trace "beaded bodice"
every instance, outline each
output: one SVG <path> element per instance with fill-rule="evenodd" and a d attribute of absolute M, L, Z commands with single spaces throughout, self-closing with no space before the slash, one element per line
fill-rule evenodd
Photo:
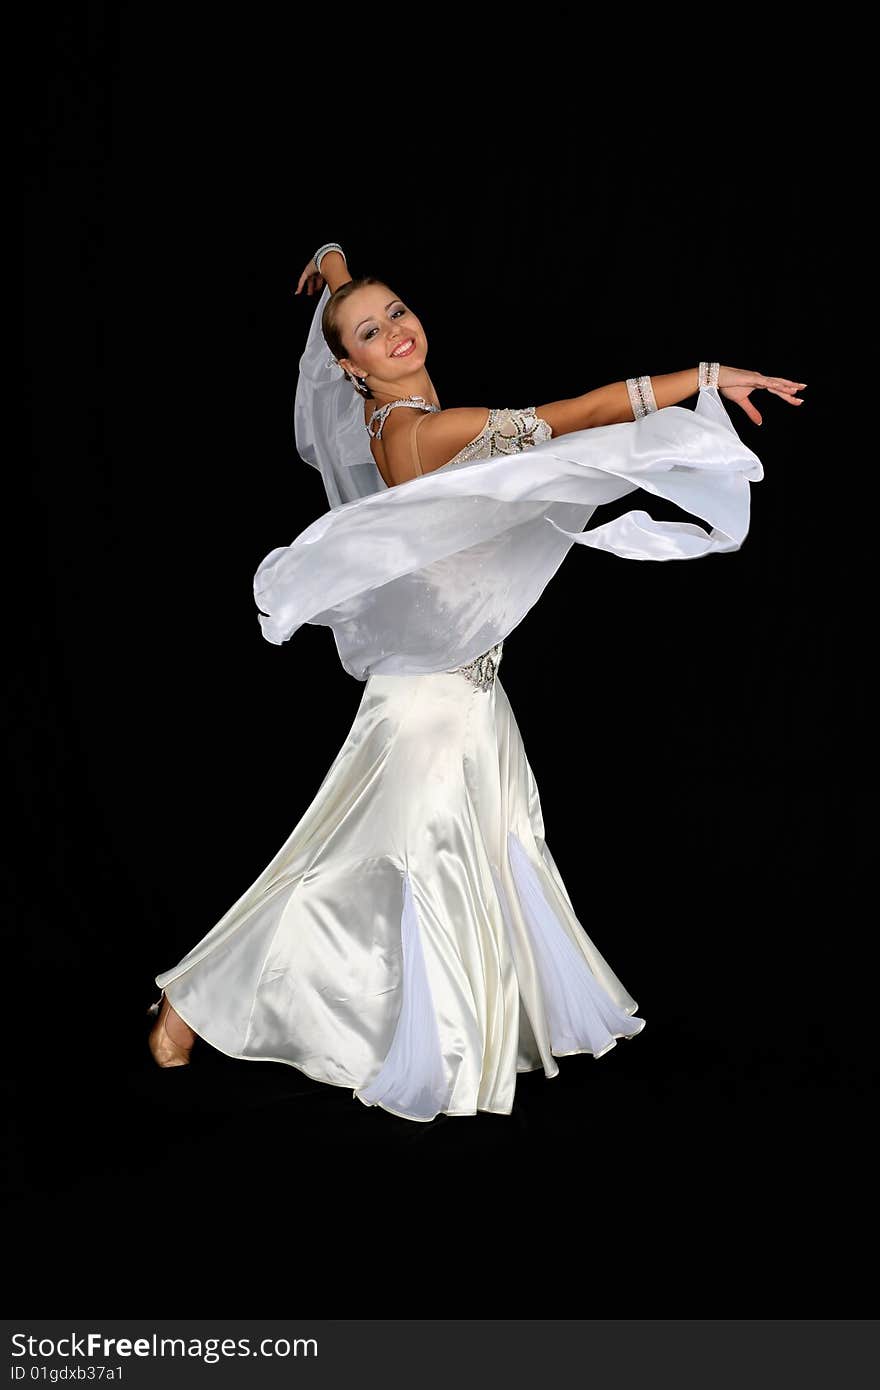
<path fill-rule="evenodd" d="M 552 430 L 547 421 L 537 415 L 533 407 L 518 409 L 501 407 L 490 409 L 488 420 L 480 434 L 461 449 L 445 466 L 479 460 L 486 460 L 500 455 L 517 453 L 552 438 Z"/>

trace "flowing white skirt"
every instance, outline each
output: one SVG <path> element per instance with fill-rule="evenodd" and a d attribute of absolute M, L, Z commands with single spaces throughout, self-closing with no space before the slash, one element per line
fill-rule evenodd
<path fill-rule="evenodd" d="M 411 1120 L 512 1111 L 517 1073 L 543 1067 L 548 1078 L 558 1074 L 557 1057 L 580 1053 L 600 1057 L 644 1027 L 637 1005 L 582 927 L 547 845 L 538 789 L 500 677 L 479 686 L 459 672 L 413 675 L 373 675 L 367 680 L 354 723 L 310 806 L 266 869 L 189 954 L 155 979 L 185 1022 L 211 1045 L 234 1058 L 286 1062 L 319 1081 L 351 1088 L 357 1099 Z"/>

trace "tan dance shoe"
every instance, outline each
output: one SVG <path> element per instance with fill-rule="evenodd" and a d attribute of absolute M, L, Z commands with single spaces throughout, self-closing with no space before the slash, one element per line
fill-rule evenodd
<path fill-rule="evenodd" d="M 158 1066 L 167 1067 L 188 1065 L 190 1061 L 190 1054 L 195 1041 L 196 1035 L 175 1012 L 163 990 L 158 1000 L 149 1008 L 148 1013 L 157 1015 L 157 1020 L 150 1033 L 148 1041 L 151 1053 Z M 169 1014 L 173 1015 L 172 1026 L 179 1035 L 176 1039 L 169 1031 L 167 1025 Z M 189 1035 L 189 1042 L 183 1042 L 178 1039 L 182 1031 Z"/>

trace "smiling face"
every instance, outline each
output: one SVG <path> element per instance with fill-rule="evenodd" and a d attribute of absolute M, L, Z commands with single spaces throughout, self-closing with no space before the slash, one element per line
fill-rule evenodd
<path fill-rule="evenodd" d="M 363 287 L 352 293 L 340 307 L 337 321 L 341 336 L 349 355 L 339 358 L 340 365 L 357 377 L 366 377 L 371 389 L 396 389 L 423 372 L 428 347 L 426 334 L 418 317 L 384 283 Z"/>

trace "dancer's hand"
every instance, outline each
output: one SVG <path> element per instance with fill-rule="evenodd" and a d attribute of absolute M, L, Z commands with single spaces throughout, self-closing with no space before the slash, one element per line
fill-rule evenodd
<path fill-rule="evenodd" d="M 308 262 L 299 279 L 295 294 L 299 294 L 305 284 L 309 295 L 320 294 L 324 287 L 325 281 L 312 258 Z"/>
<path fill-rule="evenodd" d="M 748 398 L 753 389 L 767 389 L 792 405 L 800 405 L 805 402 L 794 393 L 805 387 L 807 383 L 801 383 L 782 378 L 768 376 L 755 372 L 743 371 L 722 365 L 719 367 L 718 388 L 720 394 L 738 403 L 753 422 L 759 426 L 762 422 L 762 415 Z"/>

